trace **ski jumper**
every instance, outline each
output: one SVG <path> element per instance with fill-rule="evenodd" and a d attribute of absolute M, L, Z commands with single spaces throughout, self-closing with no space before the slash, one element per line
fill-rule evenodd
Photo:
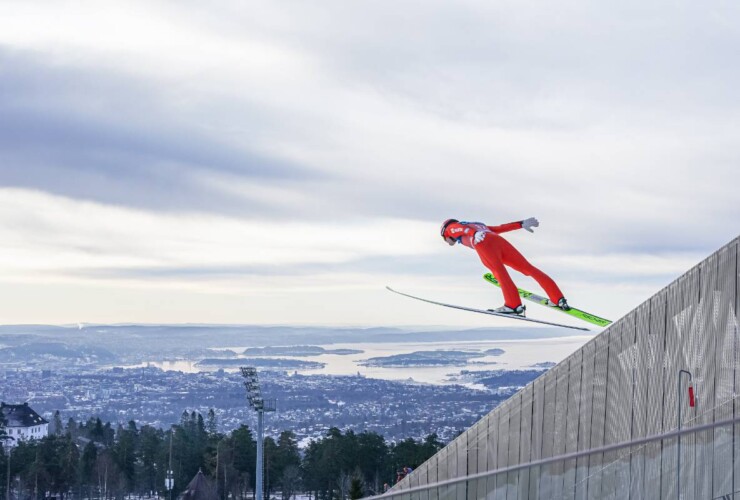
<path fill-rule="evenodd" d="M 543 289 L 547 293 L 549 300 L 555 304 L 562 298 L 563 294 L 555 282 L 546 274 L 528 262 L 516 248 L 498 234 L 522 228 L 522 222 L 514 222 L 496 226 L 488 226 L 479 222 L 461 222 L 450 223 L 445 230 L 443 236 L 447 238 L 451 238 L 462 244 L 475 250 L 478 254 L 484 266 L 489 269 L 501 285 L 505 301 L 505 305 L 513 309 L 522 304 L 517 288 L 506 269 L 506 265 L 527 276 L 531 276 Z M 479 231 L 485 232 L 485 236 L 481 242 L 475 244 L 474 235 Z"/>

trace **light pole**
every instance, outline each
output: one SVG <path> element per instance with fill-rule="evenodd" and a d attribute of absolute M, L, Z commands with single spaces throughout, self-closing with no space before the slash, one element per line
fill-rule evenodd
<path fill-rule="evenodd" d="M 689 378 L 689 403 L 692 408 L 695 405 L 693 393 L 692 376 L 691 372 L 683 369 L 678 371 L 677 384 L 677 409 L 678 429 L 680 432 L 682 423 L 681 418 L 682 402 L 681 379 L 682 374 L 687 374 Z M 681 436 L 679 433 L 677 440 L 677 498 L 680 499 L 681 479 Z"/>
<path fill-rule="evenodd" d="M 262 399 L 256 367 L 241 367 L 241 373 L 244 379 L 244 383 L 247 393 L 247 400 L 250 407 L 257 411 L 258 422 L 257 429 L 257 459 L 255 481 L 255 500 L 263 500 L 263 482 L 264 440 L 264 412 L 274 412 L 276 409 L 276 403 L 274 399 Z"/>

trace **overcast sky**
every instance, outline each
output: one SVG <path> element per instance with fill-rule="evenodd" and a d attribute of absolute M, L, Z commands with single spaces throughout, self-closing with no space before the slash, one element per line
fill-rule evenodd
<path fill-rule="evenodd" d="M 448 217 L 498 224 L 536 216 L 541 224 L 533 235 L 521 230 L 506 235 L 532 262 L 557 280 L 572 304 L 616 320 L 740 233 L 740 3 L 732 1 L 431 1 L 159 1 L 83 2 L 4 0 L 0 22 L 0 323 L 152 322 L 492 326 L 509 323 L 413 302 L 385 291 L 384 286 L 473 307 L 501 306 L 501 293 L 480 278 L 485 270 L 472 250 L 444 245 L 438 225 Z M 548 320 L 568 318 L 531 305 L 528 315 Z M 536 289 L 534 281 L 514 273 L 519 286 Z"/>

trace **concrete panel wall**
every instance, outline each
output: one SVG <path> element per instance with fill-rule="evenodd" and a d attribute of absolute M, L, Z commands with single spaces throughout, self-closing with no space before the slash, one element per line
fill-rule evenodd
<path fill-rule="evenodd" d="M 611 444 L 620 443 L 681 428 L 724 420 L 740 414 L 740 333 L 738 327 L 740 268 L 738 261 L 738 237 L 596 337 L 586 345 L 491 412 L 394 488 L 398 490 Z M 638 499 L 671 498 L 718 498 L 740 490 L 740 426 L 705 431 L 675 439 L 508 473 L 415 495 L 411 498 L 487 499 L 551 499 L 623 498 Z M 693 409 L 688 404 L 688 374 L 678 375 L 682 369 L 690 372 L 697 403 Z"/>

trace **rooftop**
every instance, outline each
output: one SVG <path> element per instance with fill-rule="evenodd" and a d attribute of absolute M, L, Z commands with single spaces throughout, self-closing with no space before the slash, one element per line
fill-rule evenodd
<path fill-rule="evenodd" d="M 7 422 L 7 427 L 30 427 L 47 423 L 49 422 L 43 418 L 37 413 L 26 403 L 16 405 L 12 405 L 2 402 L 0 405 L 0 411 L 4 416 Z"/>

